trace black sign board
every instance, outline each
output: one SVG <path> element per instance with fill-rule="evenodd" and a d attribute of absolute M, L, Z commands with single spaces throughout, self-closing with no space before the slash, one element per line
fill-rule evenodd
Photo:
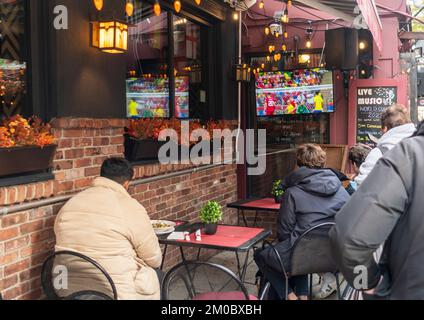
<path fill-rule="evenodd" d="M 397 102 L 397 87 L 362 87 L 357 89 L 357 142 L 370 144 L 369 134 L 379 138 L 381 137 L 381 116 L 385 109 Z"/>

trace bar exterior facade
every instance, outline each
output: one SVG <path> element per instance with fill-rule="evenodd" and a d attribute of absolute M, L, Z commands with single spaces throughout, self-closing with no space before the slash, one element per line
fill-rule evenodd
<path fill-rule="evenodd" d="M 202 0 L 200 6 L 189 0 L 182 0 L 182 11 L 174 13 L 173 1 L 161 1 L 162 12 L 153 14 L 153 1 L 135 1 L 136 9 L 130 20 L 129 41 L 126 54 L 109 54 L 92 46 L 92 21 L 125 20 L 125 0 L 107 0 L 100 14 L 91 1 L 59 0 L 9 0 L 0 2 L 0 20 L 12 27 L 7 33 L 0 22 L 0 34 L 5 33 L 4 41 L 0 43 L 0 82 L 0 92 L 1 116 L 20 114 L 27 116 L 36 115 L 51 123 L 57 146 L 52 171 L 39 175 L 0 177 L 0 291 L 4 299 L 38 299 L 42 297 L 40 278 L 42 263 L 54 251 L 55 241 L 53 227 L 56 216 L 63 204 L 73 195 L 89 186 L 92 180 L 99 175 L 102 162 L 109 157 L 124 157 L 125 129 L 132 119 L 140 115 L 182 119 L 225 120 L 235 128 L 238 123 L 238 91 L 234 67 L 238 53 L 238 23 L 233 18 L 234 10 L 220 0 Z M 396 89 L 397 101 L 415 109 L 409 98 L 413 89 L 401 58 L 402 44 L 399 37 L 400 24 L 404 23 L 407 10 L 405 5 L 396 12 L 379 9 L 383 27 L 383 51 L 378 51 L 369 33 L 359 37 L 373 47 L 367 51 L 365 75 L 333 70 L 334 112 L 325 114 L 266 117 L 257 117 L 255 81 L 241 84 L 241 128 L 269 129 L 268 140 L 267 170 L 263 176 L 247 177 L 247 166 L 234 164 L 204 165 L 182 164 L 162 165 L 156 161 L 134 161 L 136 176 L 129 193 L 146 208 L 152 219 L 196 221 L 202 206 L 209 200 L 217 200 L 224 208 L 224 223 L 235 225 L 237 221 L 237 210 L 225 208 L 227 204 L 243 198 L 268 196 L 272 181 L 284 176 L 294 168 L 296 162 L 294 148 L 296 144 L 307 142 L 346 147 L 357 142 L 358 128 L 358 98 L 359 90 L 382 86 Z M 289 35 L 284 52 L 310 57 L 310 68 L 319 68 L 325 41 L 324 32 L 315 32 L 311 46 L 307 49 L 305 29 L 311 23 L 314 29 L 325 30 L 334 18 L 328 13 L 308 8 L 306 13 L 293 5 L 289 15 L 294 18 L 286 30 Z M 264 28 L 275 19 L 263 16 L 257 22 L 244 15 L 242 31 L 243 59 L 252 67 L 268 71 L 289 66 L 267 61 L 270 45 L 281 46 L 281 37 L 277 40 L 264 36 Z M 259 214 L 258 223 L 266 227 L 275 227 L 276 214 L 269 212 Z M 177 249 L 168 250 L 165 269 L 174 265 L 181 259 Z M 267 11 L 281 10 L 282 1 L 266 1 Z M 12 96 L 2 95 L 2 86 L 11 86 L 5 75 L 13 79 Z M 390 6 L 390 0 L 377 0 L 379 4 Z M 258 3 L 251 9 L 259 13 Z M 189 259 L 195 251 L 186 253 Z"/>
<path fill-rule="evenodd" d="M 64 0 L 60 1 L 17 0 L 1 5 L 2 14 L 15 11 L 20 18 L 12 22 L 16 25 L 16 50 L 10 50 L 7 55 L 2 51 L 2 58 L 27 62 L 21 68 L 27 79 L 28 87 L 19 112 L 28 116 L 34 114 L 40 116 L 47 121 L 51 120 L 57 147 L 53 170 L 50 177 L 44 177 L 41 181 L 21 180 L 14 184 L 9 181 L 1 181 L 0 197 L 0 290 L 4 299 L 38 299 L 42 297 L 40 275 L 42 263 L 53 252 L 55 243 L 53 228 L 56 215 L 65 202 L 74 194 L 90 185 L 91 181 L 100 174 L 100 166 L 107 157 L 124 157 L 124 127 L 128 126 L 126 104 L 126 81 L 128 77 L 128 57 L 132 54 L 131 50 L 126 54 L 108 54 L 90 46 L 90 20 L 99 17 L 91 1 Z M 161 165 L 158 161 L 135 164 L 136 178 L 130 190 L 131 195 L 145 206 L 152 219 L 161 219 L 195 221 L 202 206 L 209 200 L 215 200 L 224 205 L 237 199 L 237 166 L 232 164 L 198 166 L 183 164 Z M 221 3 L 205 0 L 198 7 L 190 1 L 182 1 L 183 9 L 181 17 L 200 24 L 206 29 L 207 52 L 208 82 L 207 95 L 203 102 L 207 101 L 208 116 L 214 119 L 233 120 L 237 118 L 236 97 L 236 84 L 228 75 L 228 67 L 232 65 L 236 47 L 236 26 L 231 19 L 231 11 Z M 104 17 L 125 19 L 125 0 L 105 0 Z M 67 22 L 68 29 L 54 29 L 54 20 L 62 11 L 54 11 L 64 7 L 69 18 Z M 181 259 L 176 249 L 168 251 L 165 268 L 175 265 Z M 237 218 L 234 210 L 224 209 L 225 223 L 235 224 Z M 162 12 L 171 12 L 172 2 L 162 4 Z M 170 35 L 160 30 L 166 36 Z"/>

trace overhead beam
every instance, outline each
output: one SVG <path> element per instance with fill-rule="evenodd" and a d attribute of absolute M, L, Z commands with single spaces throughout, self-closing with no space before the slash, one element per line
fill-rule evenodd
<path fill-rule="evenodd" d="M 399 38 L 402 40 L 424 40 L 424 32 L 404 32 L 400 34 Z"/>
<path fill-rule="evenodd" d="M 296 2 L 307 6 L 315 9 L 321 11 L 325 12 L 352 24 L 354 21 L 355 17 L 351 15 L 347 14 L 328 5 L 326 5 L 318 1 L 314 0 L 296 0 Z"/>

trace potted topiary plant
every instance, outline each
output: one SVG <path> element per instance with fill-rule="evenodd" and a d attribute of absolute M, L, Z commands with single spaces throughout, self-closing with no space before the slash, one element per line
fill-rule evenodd
<path fill-rule="evenodd" d="M 275 180 L 273 184 L 271 194 L 272 194 L 274 198 L 276 203 L 281 203 L 281 201 L 284 195 L 284 190 L 282 186 L 282 180 L 280 179 L 276 180 Z"/>
<path fill-rule="evenodd" d="M 205 234 L 212 235 L 216 234 L 218 225 L 218 222 L 222 221 L 222 215 L 223 217 L 222 208 L 218 202 L 214 201 L 209 201 L 202 209 L 199 216 L 201 221 L 204 225 L 204 230 Z"/>

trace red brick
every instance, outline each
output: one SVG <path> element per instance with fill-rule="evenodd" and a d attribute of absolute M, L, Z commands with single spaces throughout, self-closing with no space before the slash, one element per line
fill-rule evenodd
<path fill-rule="evenodd" d="M 19 252 L 14 252 L 0 256 L 0 265 L 8 265 L 17 261 L 19 256 L 18 253 Z"/>
<path fill-rule="evenodd" d="M 90 158 L 83 158 L 81 159 L 76 159 L 74 163 L 74 168 L 77 168 L 88 167 L 92 165 L 92 159 Z"/>
<path fill-rule="evenodd" d="M 29 292 L 24 294 L 19 297 L 19 300 L 38 300 L 42 298 L 43 294 L 41 289 L 37 289 L 33 291 L 31 291 Z"/>
<path fill-rule="evenodd" d="M 80 189 L 85 188 L 91 186 L 93 179 L 91 178 L 82 178 L 84 179 L 79 179 L 75 181 L 75 187 L 76 189 Z"/>
<path fill-rule="evenodd" d="M 86 168 L 85 171 L 85 176 L 88 177 L 95 176 L 99 176 L 100 174 L 100 169 L 102 168 L 98 167 L 92 167 L 90 168 Z"/>
<path fill-rule="evenodd" d="M 26 199 L 26 188 L 28 188 L 24 185 L 17 187 L 17 203 L 23 203 Z"/>
<path fill-rule="evenodd" d="M 24 248 L 20 250 L 20 256 L 23 258 L 29 257 L 29 256 L 42 253 L 42 252 L 51 251 L 53 250 L 54 246 L 55 245 L 53 241 L 49 242 L 41 242 L 35 243 L 28 247 Z"/>
<path fill-rule="evenodd" d="M 58 148 L 61 149 L 72 148 L 73 146 L 73 139 L 60 139 L 58 142 Z"/>
<path fill-rule="evenodd" d="M 48 228 L 53 227 L 56 219 L 56 217 L 55 216 L 47 218 L 44 222 L 44 228 Z"/>
<path fill-rule="evenodd" d="M 19 213 L 7 215 L 1 218 L 1 224 L 2 228 L 4 228 L 9 227 L 14 225 L 23 223 L 27 221 L 28 219 L 28 213 L 26 212 L 22 212 L 24 213 Z M 0 233 L 2 232 L 1 230 Z"/>
<path fill-rule="evenodd" d="M 42 220 L 38 220 L 24 224 L 21 226 L 20 227 L 20 232 L 22 235 L 30 233 L 42 229 L 44 225 L 44 221 Z"/>
<path fill-rule="evenodd" d="M 6 188 L 0 188 L 0 205 L 5 205 L 7 202 L 7 193 Z"/>
<path fill-rule="evenodd" d="M 8 204 L 12 204 L 16 203 L 17 197 L 17 189 L 15 188 L 8 188 L 7 197 L 7 202 Z"/>
<path fill-rule="evenodd" d="M 89 157 L 92 156 L 97 156 L 102 154 L 101 151 L 102 150 L 98 147 L 94 147 L 96 148 L 86 148 L 85 151 L 85 156 Z"/>
<path fill-rule="evenodd" d="M 31 266 L 38 266 L 43 264 L 51 254 L 51 252 L 44 252 L 42 253 L 31 257 Z"/>
<path fill-rule="evenodd" d="M 67 170 L 72 169 L 73 167 L 73 162 L 70 160 L 64 160 L 62 161 L 55 161 L 54 164 L 56 171 Z"/>
<path fill-rule="evenodd" d="M 5 251 L 6 253 L 20 248 L 24 247 L 29 244 L 30 239 L 29 236 L 25 236 L 17 239 L 7 241 L 4 245 L 5 245 Z"/>
<path fill-rule="evenodd" d="M 123 136 L 119 137 L 111 137 L 110 140 L 110 144 L 113 145 L 123 145 L 124 141 L 124 140 Z"/>
<path fill-rule="evenodd" d="M 55 161 L 59 160 L 63 160 L 64 158 L 64 152 L 60 150 L 58 150 L 55 155 L 54 158 Z"/>
<path fill-rule="evenodd" d="M 110 139 L 107 137 L 95 137 L 97 138 L 93 138 L 93 145 L 94 147 L 101 146 L 105 146 L 110 144 Z"/>
<path fill-rule="evenodd" d="M 84 149 L 70 149 L 65 151 L 65 159 L 69 160 L 70 159 L 75 159 L 82 158 L 84 155 Z"/>
<path fill-rule="evenodd" d="M 33 220 L 42 218 L 53 215 L 52 214 L 52 210 L 50 207 L 47 207 L 43 208 L 38 208 L 30 211 L 29 214 L 29 220 Z"/>
<path fill-rule="evenodd" d="M 44 185 L 42 183 L 38 183 L 35 187 L 35 199 L 41 199 L 43 197 L 44 193 Z"/>
<path fill-rule="evenodd" d="M 75 129 L 71 129 L 67 130 L 64 130 L 63 133 L 63 137 L 68 138 L 76 138 L 83 137 L 84 133 L 83 130 Z"/>
<path fill-rule="evenodd" d="M 13 276 L 6 278 L 2 280 L 0 280 L 0 288 L 3 288 L 3 290 L 7 289 L 12 287 L 18 283 L 18 277 L 17 275 L 13 275 Z"/>
<path fill-rule="evenodd" d="M 27 259 L 20 261 L 10 265 L 5 266 L 4 273 L 5 277 L 22 271 L 29 268 L 30 266 L 30 259 Z"/>
<path fill-rule="evenodd" d="M 18 236 L 19 232 L 19 231 L 18 227 L 14 227 L 12 228 L 4 229 L 0 230 L 0 241 L 2 241 L 14 238 Z"/>
<path fill-rule="evenodd" d="M 3 298 L 6 300 L 11 300 L 15 299 L 19 296 L 21 295 L 21 287 L 14 287 L 14 288 L 7 290 L 3 291 Z"/>
<path fill-rule="evenodd" d="M 58 191 L 61 192 L 68 192 L 73 190 L 74 188 L 74 182 L 72 181 L 68 181 L 64 182 L 60 182 L 58 185 Z"/>
<path fill-rule="evenodd" d="M 36 243 L 49 239 L 54 239 L 54 233 L 53 229 L 45 229 L 47 230 L 38 231 L 32 234 L 31 235 L 31 243 Z"/>
<path fill-rule="evenodd" d="M 44 197 L 46 198 L 51 197 L 54 193 L 54 183 L 52 182 L 46 182 L 44 185 Z"/>
<path fill-rule="evenodd" d="M 74 139 L 74 146 L 75 148 L 88 147 L 93 145 L 93 141 L 92 138 L 77 138 L 79 139 Z"/>

